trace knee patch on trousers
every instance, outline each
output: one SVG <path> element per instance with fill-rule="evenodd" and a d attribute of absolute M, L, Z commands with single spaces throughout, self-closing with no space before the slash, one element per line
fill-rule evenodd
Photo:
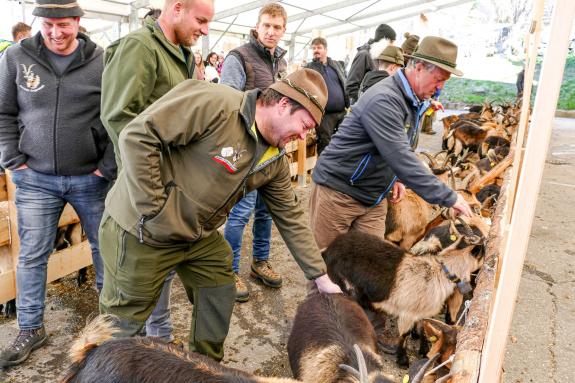
<path fill-rule="evenodd" d="M 194 338 L 195 342 L 202 341 L 214 342 L 218 343 L 224 341 L 228 332 L 235 299 L 235 284 L 231 284 L 217 287 L 198 288 L 195 298 L 196 312 Z"/>

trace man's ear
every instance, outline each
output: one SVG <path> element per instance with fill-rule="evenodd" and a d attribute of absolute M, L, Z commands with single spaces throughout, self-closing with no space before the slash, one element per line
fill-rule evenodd
<path fill-rule="evenodd" d="M 278 105 L 283 109 L 283 108 L 287 108 L 290 104 L 289 102 L 289 98 L 285 96 L 284 96 L 278 101 Z"/>

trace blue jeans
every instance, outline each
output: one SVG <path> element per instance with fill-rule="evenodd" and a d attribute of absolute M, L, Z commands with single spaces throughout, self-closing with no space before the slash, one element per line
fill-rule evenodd
<path fill-rule="evenodd" d="M 174 340 L 172 333 L 172 325 L 170 317 L 170 292 L 173 279 L 177 271 L 173 270 L 167 276 L 163 286 L 161 294 L 153 311 L 146 321 L 145 326 L 146 335 L 148 336 L 157 337 L 167 342 L 170 342 Z"/>
<path fill-rule="evenodd" d="M 104 208 L 104 204 L 109 184 L 107 180 L 92 174 L 76 176 L 56 176 L 44 174 L 28 169 L 12 171 L 12 180 L 16 186 L 15 201 L 18 219 L 18 232 L 20 243 L 16 278 L 17 288 L 17 313 L 20 330 L 42 328 L 45 301 L 48 257 L 53 252 L 59 218 L 66 203 L 70 203 L 77 213 L 91 246 L 93 263 L 96 271 L 96 287 L 101 290 L 103 283 L 103 265 L 98 248 L 98 230 Z"/>
<path fill-rule="evenodd" d="M 231 246 L 233 253 L 233 271 L 238 274 L 239 270 L 240 258 L 241 254 L 243 233 L 246 226 L 252 213 L 255 209 L 254 221 L 252 230 L 253 234 L 253 259 L 257 261 L 263 260 L 267 260 L 269 256 L 271 237 L 272 219 L 265 204 L 257 192 L 257 189 L 248 194 L 234 206 L 230 212 L 224 231 L 224 237 Z"/>

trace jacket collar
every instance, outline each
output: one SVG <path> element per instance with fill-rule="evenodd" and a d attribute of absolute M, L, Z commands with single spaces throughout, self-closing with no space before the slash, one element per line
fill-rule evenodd
<path fill-rule="evenodd" d="M 259 53 L 264 55 L 266 57 L 271 58 L 270 50 L 263 45 L 257 38 L 257 33 L 254 28 L 250 32 L 249 42 L 257 49 Z M 276 46 L 274 50 L 273 59 L 278 60 L 284 57 L 287 52 L 286 50 L 278 46 Z"/>
<path fill-rule="evenodd" d="M 20 44 L 23 50 L 35 57 L 46 59 L 45 52 L 47 48 L 44 43 L 44 39 L 40 31 L 34 37 L 22 40 Z M 89 37 L 82 33 L 78 33 L 77 38 L 84 41 L 82 48 L 79 56 L 81 58 L 74 61 L 82 63 L 93 58 L 96 50 L 97 46 Z"/>
<path fill-rule="evenodd" d="M 156 40 L 169 52 L 185 65 L 187 66 L 190 73 L 193 73 L 194 67 L 195 67 L 193 57 L 191 54 L 191 50 L 187 47 L 177 45 L 168 40 L 162 30 L 158 22 L 149 16 L 144 19 L 144 27 L 148 29 Z M 184 55 L 183 50 L 188 57 L 188 62 L 186 62 Z"/>
<path fill-rule="evenodd" d="M 422 101 L 416 96 L 407 79 L 404 72 L 404 68 L 396 72 L 393 77 L 395 80 L 400 82 L 401 86 L 402 92 L 406 98 L 411 103 L 413 107 L 417 109 L 420 114 L 428 108 L 430 104 L 430 100 L 424 100 Z"/>
<path fill-rule="evenodd" d="M 274 148 L 264 141 L 262 137 L 257 130 L 255 123 L 255 115 L 257 99 L 262 90 L 256 89 L 245 91 L 240 107 L 239 113 L 244 123 L 244 127 L 248 133 L 256 142 L 256 158 L 258 158 L 258 164 L 252 171 L 257 171 L 266 166 L 285 153 L 285 149 Z"/>

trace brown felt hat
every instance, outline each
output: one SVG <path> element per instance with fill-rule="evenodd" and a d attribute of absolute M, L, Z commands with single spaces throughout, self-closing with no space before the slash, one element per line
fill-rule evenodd
<path fill-rule="evenodd" d="M 80 6 L 78 2 L 74 0 L 36 0 L 36 5 L 32 13 L 34 16 L 50 18 L 82 17 L 84 13 Z"/>
<path fill-rule="evenodd" d="M 458 76 L 462 76 L 463 74 L 460 70 L 456 69 L 456 61 L 458 48 L 454 43 L 444 38 L 433 36 L 429 36 L 424 38 L 418 46 L 416 51 L 411 56 L 411 57 L 431 63 L 438 67 Z"/>
<path fill-rule="evenodd" d="M 312 116 L 318 125 L 320 124 L 324 113 L 328 95 L 327 87 L 321 74 L 314 70 L 306 68 L 295 71 L 285 78 L 276 82 L 269 87 L 302 105 Z"/>
<path fill-rule="evenodd" d="M 399 65 L 404 66 L 404 57 L 402 49 L 398 47 L 394 46 L 387 46 L 377 58 L 379 60 L 385 61 L 390 63 Z"/>

